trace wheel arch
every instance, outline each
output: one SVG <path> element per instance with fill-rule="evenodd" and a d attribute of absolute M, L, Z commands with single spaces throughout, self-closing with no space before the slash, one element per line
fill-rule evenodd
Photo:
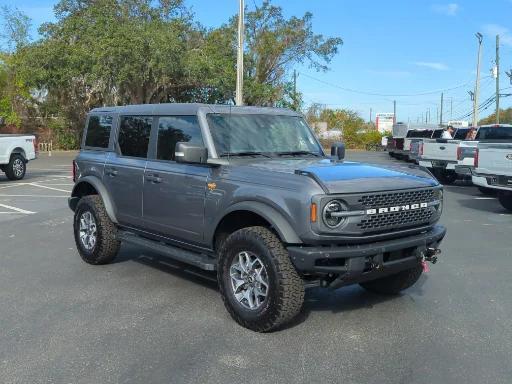
<path fill-rule="evenodd" d="M 116 213 L 115 207 L 109 193 L 101 181 L 101 180 L 93 176 L 87 176 L 80 179 L 73 188 L 69 202 L 70 208 L 74 211 L 81 197 L 89 195 L 99 195 L 101 198 L 105 207 L 107 214 L 112 222 L 117 223 Z"/>
<path fill-rule="evenodd" d="M 21 155 L 24 159 L 26 163 L 27 159 L 26 153 L 24 149 L 20 147 L 14 147 L 10 152 L 10 157 L 12 157 L 12 155 L 17 154 Z"/>
<path fill-rule="evenodd" d="M 219 242 L 223 240 L 230 233 L 242 228 L 258 225 L 267 227 L 275 231 L 275 232 L 283 243 L 292 244 L 300 244 L 302 241 L 286 218 L 274 208 L 260 202 L 254 202 L 243 202 L 232 205 L 225 213 L 215 226 L 211 239 L 214 249 L 217 249 Z"/>

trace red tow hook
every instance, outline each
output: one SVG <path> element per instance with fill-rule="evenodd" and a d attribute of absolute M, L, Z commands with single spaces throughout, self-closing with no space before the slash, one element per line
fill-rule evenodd
<path fill-rule="evenodd" d="M 433 264 L 437 263 L 438 259 L 438 256 L 441 252 L 441 250 L 437 248 L 427 248 L 426 252 L 422 255 L 421 262 L 422 267 L 424 272 L 426 273 L 430 271 L 430 269 L 427 263 L 427 261 L 432 263 Z"/>

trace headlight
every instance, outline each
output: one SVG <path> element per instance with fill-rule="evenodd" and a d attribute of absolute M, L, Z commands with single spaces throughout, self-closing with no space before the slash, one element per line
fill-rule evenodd
<path fill-rule="evenodd" d="M 332 229 L 340 226 L 346 219 L 346 217 L 342 216 L 341 213 L 346 210 L 346 206 L 342 202 L 338 200 L 333 200 L 328 202 L 325 206 L 323 210 L 323 220 L 326 226 Z"/>

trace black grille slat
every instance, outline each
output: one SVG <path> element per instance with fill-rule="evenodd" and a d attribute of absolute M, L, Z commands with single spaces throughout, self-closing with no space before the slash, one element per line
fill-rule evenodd
<path fill-rule="evenodd" d="M 368 195 L 364 195 L 358 200 L 366 209 L 373 208 L 392 206 L 422 202 L 434 200 L 435 191 L 431 188 L 426 190 L 412 191 L 391 193 Z"/>
<path fill-rule="evenodd" d="M 378 230 L 390 229 L 398 227 L 411 226 L 424 224 L 430 222 L 433 212 L 431 208 L 422 208 L 420 209 L 412 209 L 395 212 L 378 213 L 373 215 L 368 215 L 356 225 L 366 232 L 370 232 Z M 421 190 L 365 195 L 361 196 L 358 201 L 365 209 L 374 209 L 416 204 L 424 202 L 430 202 L 436 199 L 435 193 L 435 189 L 425 189 Z"/>

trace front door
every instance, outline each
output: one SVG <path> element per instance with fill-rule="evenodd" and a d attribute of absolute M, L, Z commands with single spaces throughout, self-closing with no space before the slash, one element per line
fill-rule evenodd
<path fill-rule="evenodd" d="M 201 244 L 203 240 L 204 224 L 204 209 L 207 186 L 207 180 L 211 169 L 205 165 L 184 164 L 175 162 L 175 146 L 177 142 L 188 142 L 199 145 L 203 145 L 201 132 L 196 116 L 161 116 L 155 125 L 152 143 L 153 152 L 146 166 L 143 197 L 143 213 L 145 225 L 153 231 L 175 240 Z"/>
<path fill-rule="evenodd" d="M 122 225 L 137 227 L 141 225 L 143 196 L 144 172 L 146 166 L 150 135 L 153 118 L 144 116 L 121 116 L 116 144 L 116 152 L 109 153 L 104 172 L 104 181 L 114 203 L 118 222 Z"/>

